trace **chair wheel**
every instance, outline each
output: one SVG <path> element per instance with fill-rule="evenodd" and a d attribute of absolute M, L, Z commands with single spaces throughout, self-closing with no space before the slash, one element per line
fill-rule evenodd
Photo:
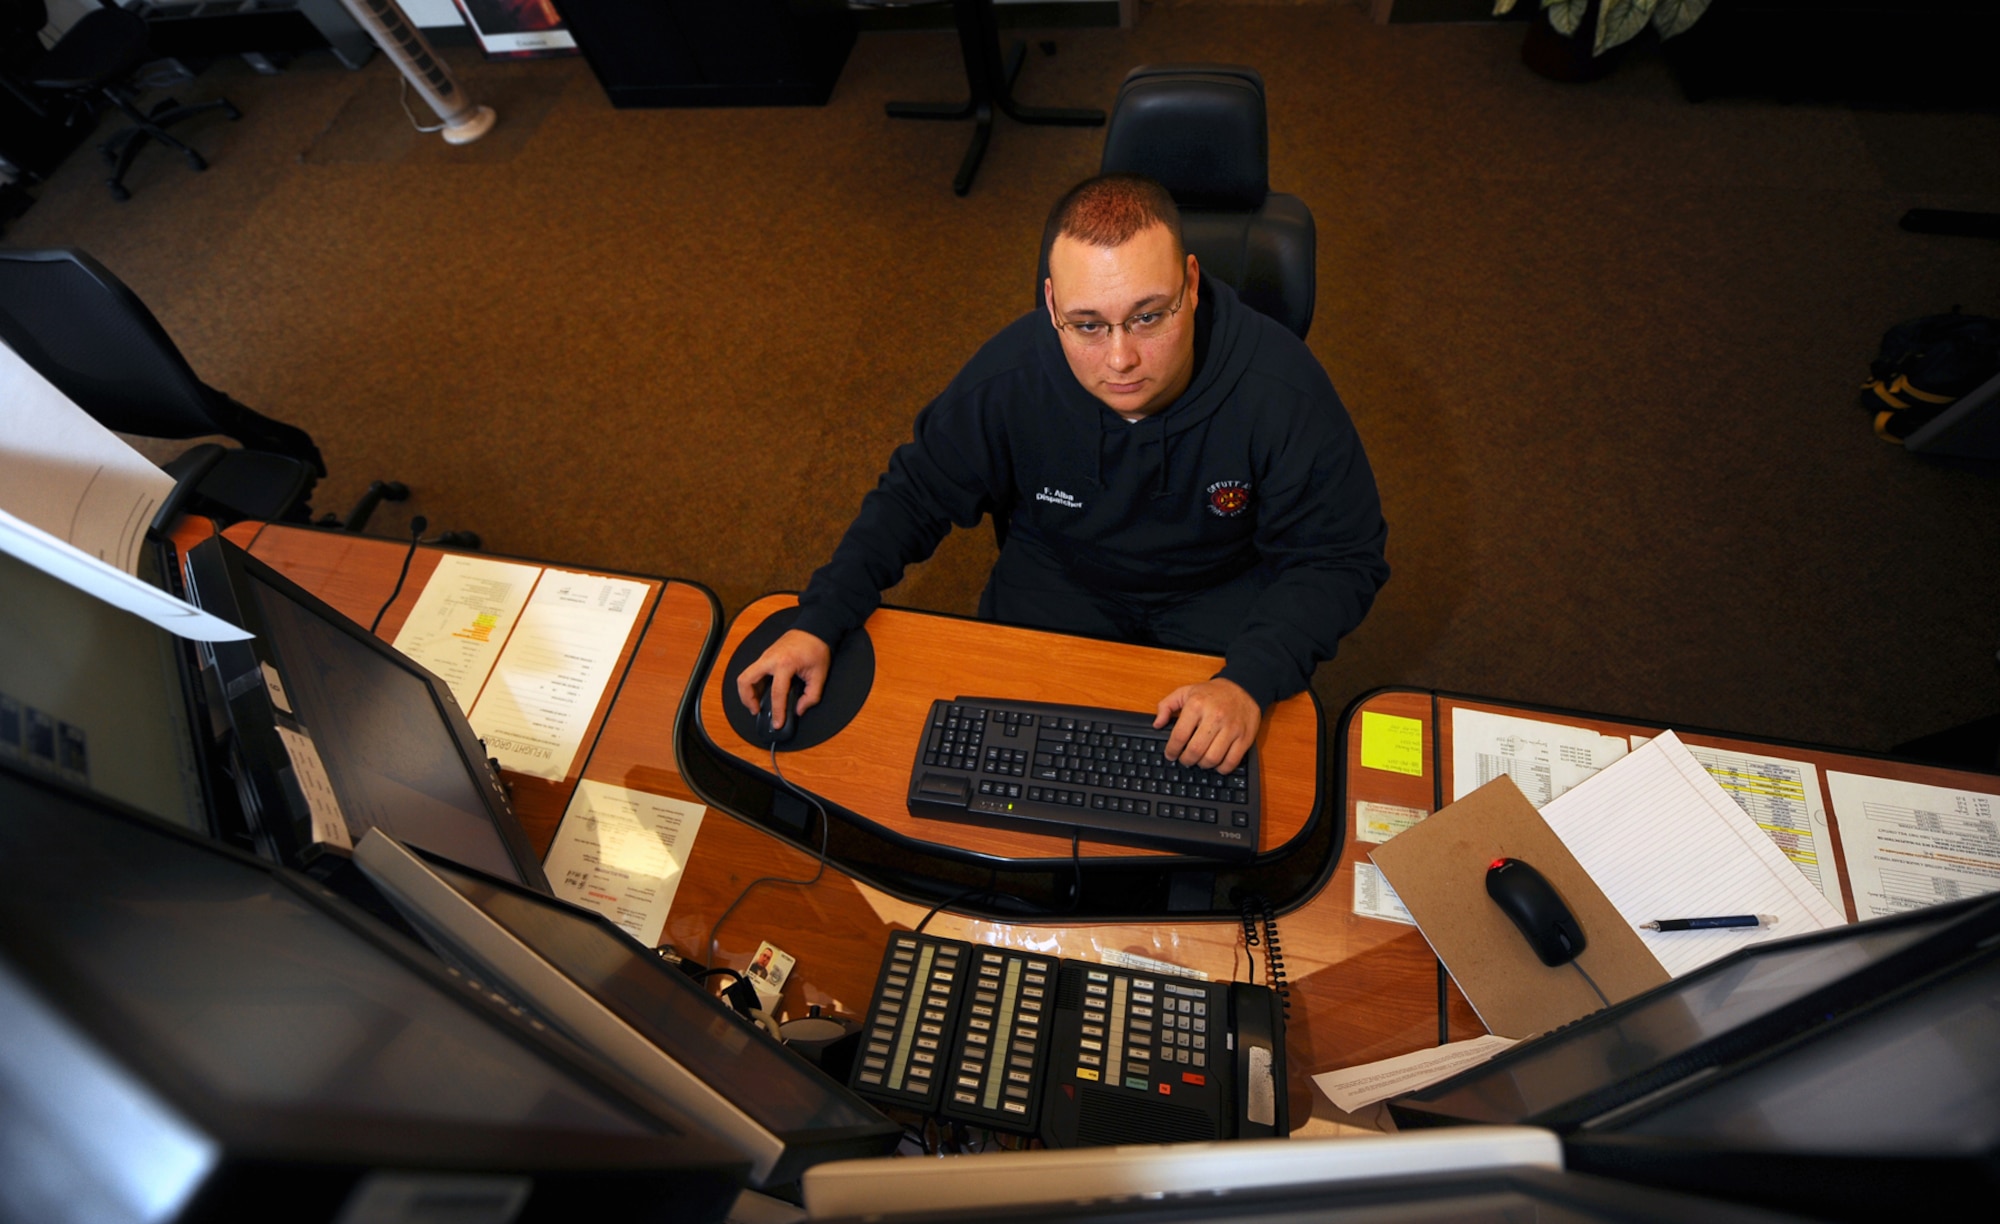
<path fill-rule="evenodd" d="M 131 194 L 128 188 L 113 179 L 108 185 L 113 198 L 118 201 L 129 201 Z"/>
<path fill-rule="evenodd" d="M 196 172 L 206 171 L 209 167 L 205 159 L 198 152 L 190 151 L 186 154 L 189 167 Z"/>
<path fill-rule="evenodd" d="M 222 108 L 227 117 L 233 121 L 241 119 L 241 112 L 237 107 L 230 103 L 225 102 Z"/>
<path fill-rule="evenodd" d="M 411 494 L 409 488 L 405 483 L 398 481 L 377 482 L 383 500 L 391 502 L 401 502 L 407 500 Z"/>

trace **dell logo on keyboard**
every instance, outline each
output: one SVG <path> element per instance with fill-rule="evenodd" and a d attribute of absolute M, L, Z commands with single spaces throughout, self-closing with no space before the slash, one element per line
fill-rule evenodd
<path fill-rule="evenodd" d="M 1227 830 L 1217 830 L 1220 836 L 1226 838 L 1239 841 L 1243 840 L 1241 833 Z"/>

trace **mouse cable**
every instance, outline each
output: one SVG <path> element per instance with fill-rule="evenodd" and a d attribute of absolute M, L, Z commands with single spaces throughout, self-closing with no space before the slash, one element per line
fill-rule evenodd
<path fill-rule="evenodd" d="M 819 799 L 785 778 L 777 760 L 777 747 L 774 742 L 770 747 L 772 771 L 782 784 L 801 798 L 819 814 L 822 827 L 816 870 L 810 878 L 802 879 L 774 876 L 761 877 L 748 883 L 712 926 L 706 945 L 709 965 L 715 964 L 719 931 L 743 900 L 758 886 L 766 883 L 795 885 L 807 888 L 817 883 L 824 874 L 830 829 L 830 819 Z"/>
<path fill-rule="evenodd" d="M 1587 972 L 1583 968 L 1579 962 L 1573 960 L 1569 963 L 1576 969 L 1600 1000 L 1604 1008 L 1608 1009 L 1611 1005 L 1601 990 Z"/>

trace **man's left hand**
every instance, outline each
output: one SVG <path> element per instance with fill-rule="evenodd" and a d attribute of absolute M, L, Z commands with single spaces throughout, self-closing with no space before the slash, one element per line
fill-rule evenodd
<path fill-rule="evenodd" d="M 1176 689 L 1159 702 L 1154 726 L 1159 729 L 1174 719 L 1174 727 L 1165 749 L 1166 757 L 1179 763 L 1229 773 L 1235 770 L 1254 743 L 1261 723 L 1261 709 L 1247 691 L 1228 679 L 1217 678 Z"/>

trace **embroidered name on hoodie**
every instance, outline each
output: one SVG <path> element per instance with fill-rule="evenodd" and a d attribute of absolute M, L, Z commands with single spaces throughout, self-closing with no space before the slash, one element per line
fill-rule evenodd
<path fill-rule="evenodd" d="M 1051 503 L 1065 508 L 1078 509 L 1084 508 L 1083 503 L 1066 491 L 1043 486 L 1040 492 L 1035 495 L 1035 500 Z"/>
<path fill-rule="evenodd" d="M 1241 515 L 1250 505 L 1251 486 L 1248 482 L 1236 480 L 1224 480 L 1207 486 L 1208 506 L 1210 512 L 1220 517 L 1235 517 Z"/>

